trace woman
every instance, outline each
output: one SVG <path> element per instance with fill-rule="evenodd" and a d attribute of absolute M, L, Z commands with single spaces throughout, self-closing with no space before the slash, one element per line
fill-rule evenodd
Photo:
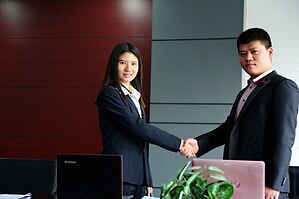
<path fill-rule="evenodd" d="M 146 123 L 144 108 L 145 104 L 142 95 L 142 61 L 139 51 L 136 46 L 130 43 L 119 43 L 114 48 L 110 56 L 101 89 L 96 102 L 99 108 L 99 119 L 103 142 L 103 153 L 108 154 L 121 154 L 123 158 L 124 184 L 124 196 L 134 196 L 134 198 L 142 198 L 145 194 L 149 195 L 152 191 L 153 185 L 149 166 L 148 153 L 148 143 L 154 144 L 170 151 L 177 152 L 181 150 L 185 154 L 194 155 L 198 149 L 193 149 L 190 145 L 186 146 L 184 141 L 156 127 Z M 193 144 L 196 148 L 197 144 L 194 139 Z"/>

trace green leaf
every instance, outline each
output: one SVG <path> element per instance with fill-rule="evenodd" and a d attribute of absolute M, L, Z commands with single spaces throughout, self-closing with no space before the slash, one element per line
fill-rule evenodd
<path fill-rule="evenodd" d="M 202 168 L 201 166 L 190 166 L 192 167 L 188 168 L 189 171 L 196 172 L 201 172 Z"/>
<path fill-rule="evenodd" d="M 191 161 L 190 161 L 182 167 L 178 172 L 176 178 L 172 179 L 168 184 L 163 184 L 161 188 L 160 198 L 163 199 L 229 199 L 233 195 L 234 187 L 231 183 L 227 182 L 224 176 L 224 172 L 219 168 L 214 166 L 192 167 L 189 168 Z M 208 178 L 217 179 L 209 182 Z"/>
<path fill-rule="evenodd" d="M 183 176 L 185 172 L 185 171 L 188 167 L 191 162 L 190 160 L 189 162 L 182 167 L 178 172 L 177 174 L 177 178 L 178 180 L 182 180 Z"/>
<path fill-rule="evenodd" d="M 183 197 L 184 192 L 183 189 L 180 193 L 179 198 L 180 199 L 184 198 Z"/>
<path fill-rule="evenodd" d="M 186 184 L 184 188 L 184 194 L 187 196 L 191 190 L 190 189 L 191 182 L 192 184 L 200 174 L 201 173 L 195 173 L 191 176 L 190 176 L 186 182 Z"/>
<path fill-rule="evenodd" d="M 210 171 L 212 171 L 224 174 L 224 172 L 222 170 L 215 166 L 209 166 L 208 169 Z"/>
<path fill-rule="evenodd" d="M 232 194 L 233 196 L 234 191 L 234 187 L 231 183 L 227 182 L 223 182 L 220 186 L 220 190 L 217 195 L 219 199 L 227 199 L 231 198 Z"/>
<path fill-rule="evenodd" d="M 179 186 L 174 187 L 173 190 L 171 190 L 170 194 L 172 199 L 175 198 L 179 198 L 180 193 L 183 192 L 184 188 L 185 187 L 181 186 L 177 185 Z"/>
<path fill-rule="evenodd" d="M 184 173 L 184 179 L 188 179 L 189 178 L 193 175 L 195 174 L 193 173 L 191 173 L 187 172 L 189 173 Z"/>
<path fill-rule="evenodd" d="M 161 192 L 160 196 L 164 198 L 165 197 L 168 195 L 171 190 L 175 185 L 176 183 L 176 179 L 172 179 L 168 184 L 163 184 L 161 188 Z"/>
<path fill-rule="evenodd" d="M 210 190 L 206 190 L 207 194 L 208 192 L 208 198 L 206 195 L 205 198 L 212 199 L 216 199 L 216 197 L 212 194 Z"/>
<path fill-rule="evenodd" d="M 196 185 L 195 185 L 191 187 L 190 186 L 191 192 L 192 193 L 190 193 L 192 197 L 193 198 L 197 198 L 194 196 L 199 196 L 203 194 L 203 189 L 200 187 Z"/>
<path fill-rule="evenodd" d="M 226 178 L 221 174 L 214 173 L 210 173 L 209 176 L 210 177 L 220 181 L 226 181 Z"/>
<path fill-rule="evenodd" d="M 213 182 L 215 183 L 212 183 L 207 186 L 207 190 L 211 192 L 212 193 L 214 197 L 218 195 L 217 194 L 220 190 L 220 184 L 217 182 Z"/>

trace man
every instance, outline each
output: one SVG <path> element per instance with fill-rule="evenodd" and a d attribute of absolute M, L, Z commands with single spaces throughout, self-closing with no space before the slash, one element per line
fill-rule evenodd
<path fill-rule="evenodd" d="M 288 170 L 291 157 L 291 149 L 294 143 L 299 99 L 299 93 L 297 85 L 292 81 L 277 74 L 272 65 L 273 50 L 270 37 L 265 30 L 258 28 L 254 28 L 244 31 L 238 38 L 237 45 L 240 63 L 244 71 L 250 75 L 247 87 L 240 91 L 236 98 L 231 111 L 225 122 L 215 129 L 196 138 L 199 146 L 199 151 L 195 156 L 200 156 L 221 145 L 225 145 L 223 159 L 253 160 L 265 162 L 265 198 L 270 199 L 287 198 L 289 190 Z"/>

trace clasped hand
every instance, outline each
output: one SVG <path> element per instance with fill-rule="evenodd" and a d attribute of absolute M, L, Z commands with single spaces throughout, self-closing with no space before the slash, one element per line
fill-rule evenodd
<path fill-rule="evenodd" d="M 195 156 L 195 155 L 198 151 L 199 149 L 198 145 L 197 140 L 196 140 L 192 138 L 187 138 L 189 139 L 183 140 L 181 141 L 180 154 L 187 158 L 194 156 Z"/>

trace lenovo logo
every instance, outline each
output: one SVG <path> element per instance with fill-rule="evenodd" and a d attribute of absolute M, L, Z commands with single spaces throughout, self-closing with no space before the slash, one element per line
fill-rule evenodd
<path fill-rule="evenodd" d="M 71 161 L 65 160 L 64 163 L 67 164 L 76 164 L 78 162 L 74 161 L 69 160 Z"/>

